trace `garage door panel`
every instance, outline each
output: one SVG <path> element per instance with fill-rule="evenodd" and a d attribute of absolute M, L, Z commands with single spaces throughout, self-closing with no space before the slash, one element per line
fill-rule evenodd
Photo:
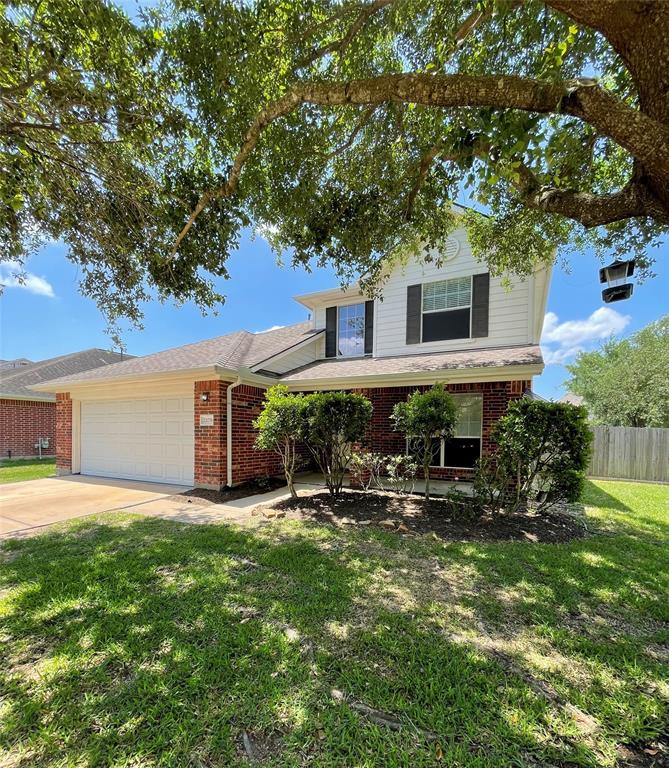
<path fill-rule="evenodd" d="M 81 409 L 81 473 L 87 474 L 162 482 L 193 483 L 194 438 L 192 397 L 173 397 L 135 400 L 83 401 Z"/>

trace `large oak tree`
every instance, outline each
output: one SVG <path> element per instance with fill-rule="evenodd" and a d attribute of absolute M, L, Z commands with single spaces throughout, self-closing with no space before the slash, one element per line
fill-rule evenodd
<path fill-rule="evenodd" d="M 225 260 L 245 226 L 260 228 L 280 253 L 289 249 L 293 263 L 330 263 L 345 280 L 361 271 L 373 278 L 382 259 L 413 243 L 436 243 L 455 225 L 453 201 L 469 200 L 493 214 L 463 213 L 475 251 L 495 271 L 529 272 L 559 249 L 595 247 L 608 256 L 635 254 L 644 273 L 651 269 L 648 249 L 669 227 L 669 4 L 661 0 L 310 0 L 239 3 L 229 0 L 180 0 L 165 10 L 145 13 L 133 21 L 101 0 L 10 1 L 0 25 L 0 257 L 18 263 L 44 238 L 62 238 L 84 271 L 83 289 L 112 317 L 140 318 L 138 304 L 152 288 L 160 295 L 210 306 L 218 300 L 207 275 L 225 275 Z"/>

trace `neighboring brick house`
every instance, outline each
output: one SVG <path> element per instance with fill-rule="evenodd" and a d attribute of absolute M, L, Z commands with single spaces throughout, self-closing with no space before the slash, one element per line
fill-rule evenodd
<path fill-rule="evenodd" d="M 0 458 L 21 458 L 36 456 L 40 452 L 36 446 L 40 440 L 44 440 L 43 455 L 53 455 L 55 451 L 56 427 L 56 394 L 35 392 L 30 386 L 59 377 L 76 374 L 98 367 L 129 359 L 127 355 L 98 349 L 89 349 L 37 362 L 32 362 L 23 358 L 12 361 L 0 361 Z"/>
<path fill-rule="evenodd" d="M 405 440 L 392 430 L 389 417 L 394 404 L 412 392 L 443 380 L 458 402 L 459 414 L 454 439 L 436 445 L 434 477 L 467 480 L 478 457 L 494 450 L 489 433 L 510 402 L 531 389 L 532 378 L 544 369 L 539 343 L 551 269 L 541 269 L 523 280 L 491 277 L 472 256 L 464 232 L 458 230 L 432 258 L 389 266 L 378 297 L 365 296 L 357 286 L 295 297 L 311 314 L 306 322 L 261 333 L 237 332 L 35 386 L 37 390 L 59 393 L 58 467 L 60 471 L 219 488 L 281 471 L 276 455 L 254 449 L 255 432 L 252 425 L 261 408 L 265 389 L 280 381 L 293 391 L 343 390 L 364 392 L 373 403 L 373 417 L 365 442 L 373 451 L 404 452 Z"/>

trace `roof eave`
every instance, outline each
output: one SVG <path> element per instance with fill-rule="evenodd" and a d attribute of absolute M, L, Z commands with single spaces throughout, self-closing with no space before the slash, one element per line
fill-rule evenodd
<path fill-rule="evenodd" d="M 141 374 L 133 374 L 125 376 L 102 377 L 72 381 L 63 381 L 43 382 L 29 387 L 37 391 L 53 393 L 79 391 L 107 384 L 121 384 L 144 383 L 153 381 L 182 380 L 189 380 L 202 379 L 207 377 L 229 379 L 241 378 L 244 383 L 255 384 L 267 386 L 277 383 L 278 379 L 257 373 L 249 368 L 242 367 L 236 368 L 229 368 L 222 366 L 212 365 L 202 367 Z"/>
<path fill-rule="evenodd" d="M 66 392 L 74 388 L 78 389 L 112 383 L 123 383 L 144 382 L 154 380 L 189 378 L 218 374 L 219 366 L 212 365 L 195 368 L 183 369 L 175 369 L 167 371 L 128 374 L 124 376 L 111 376 L 81 379 L 64 380 L 56 379 L 29 386 L 29 388 L 40 392 Z"/>
<path fill-rule="evenodd" d="M 544 362 L 538 363 L 513 364 L 505 366 L 487 366 L 440 369 L 429 371 L 410 372 L 392 374 L 384 373 L 345 377 L 326 377 L 296 380 L 280 379 L 279 382 L 286 385 L 290 390 L 297 391 L 308 389 L 344 389 L 387 386 L 397 386 L 431 384 L 441 381 L 446 382 L 473 383 L 487 381 L 505 381 L 529 378 L 540 375 L 544 369 Z"/>
<path fill-rule="evenodd" d="M 317 292 L 293 296 L 293 299 L 304 306 L 310 309 L 320 305 L 324 302 L 330 300 L 338 300 L 344 298 L 351 297 L 363 296 L 358 281 L 344 288 L 338 287 Z"/>
<path fill-rule="evenodd" d="M 6 393 L 0 392 L 0 399 L 5 400 L 29 401 L 50 403 L 55 401 L 53 398 L 49 398 L 39 397 L 37 394 L 33 396 L 29 395 L 23 395 L 10 393 Z"/>

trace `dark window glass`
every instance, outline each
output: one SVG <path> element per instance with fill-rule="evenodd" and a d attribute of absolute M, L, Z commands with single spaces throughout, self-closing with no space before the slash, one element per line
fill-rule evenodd
<path fill-rule="evenodd" d="M 459 438 L 455 437 L 445 441 L 444 466 L 449 467 L 453 467 L 474 468 L 476 461 L 480 458 L 481 452 L 481 443 L 480 438 Z"/>
<path fill-rule="evenodd" d="M 431 448 L 432 454 L 431 466 L 439 466 L 441 451 L 441 438 L 432 438 Z M 422 446 L 417 446 L 415 441 L 409 439 L 407 453 L 422 466 L 423 457 L 422 454 Z"/>
<path fill-rule="evenodd" d="M 467 308 L 438 312 L 431 312 L 423 313 L 423 324 L 422 341 L 425 342 L 464 338 L 470 338 L 470 310 L 468 306 Z"/>

